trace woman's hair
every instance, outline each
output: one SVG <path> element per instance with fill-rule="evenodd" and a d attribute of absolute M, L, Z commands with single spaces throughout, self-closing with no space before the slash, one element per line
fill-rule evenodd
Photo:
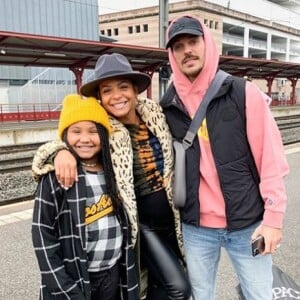
<path fill-rule="evenodd" d="M 109 142 L 109 135 L 107 129 L 102 125 L 98 123 L 95 123 L 100 138 L 101 146 L 101 150 L 98 154 L 98 161 L 102 164 L 103 168 L 106 185 L 107 193 L 110 197 L 115 211 L 117 215 L 119 215 L 120 205 L 120 198 L 117 190 L 117 186 L 111 158 Z M 80 163 L 80 158 L 72 148 L 67 140 L 67 132 L 68 128 L 64 131 L 62 139 L 67 145 L 70 151 L 75 157 L 78 163 Z"/>

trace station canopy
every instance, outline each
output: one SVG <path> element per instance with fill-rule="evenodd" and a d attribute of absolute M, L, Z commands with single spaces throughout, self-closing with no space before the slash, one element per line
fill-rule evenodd
<path fill-rule="evenodd" d="M 99 56 L 105 53 L 119 53 L 125 55 L 131 63 L 134 69 L 143 72 L 153 73 L 158 71 L 160 67 L 168 66 L 168 54 L 165 49 L 152 47 L 147 47 L 117 43 L 75 39 L 46 36 L 0 31 L 0 65 L 5 65 L 29 67 L 57 67 L 68 68 L 72 70 L 79 69 L 93 69 Z M 246 58 L 231 56 L 220 56 L 220 68 L 233 75 L 244 76 L 255 79 L 289 78 L 297 80 L 300 76 L 300 64 L 273 60 Z"/>

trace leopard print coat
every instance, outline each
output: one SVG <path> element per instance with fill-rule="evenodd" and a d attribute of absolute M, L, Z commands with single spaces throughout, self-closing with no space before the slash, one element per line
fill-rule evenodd
<path fill-rule="evenodd" d="M 128 131 L 123 124 L 110 116 L 110 122 L 113 129 L 110 139 L 111 154 L 115 176 L 119 191 L 124 202 L 125 207 L 128 214 L 132 230 L 132 243 L 136 244 L 138 234 L 137 209 L 136 201 L 134 192 L 133 163 L 133 155 L 130 136 Z M 158 139 L 161 145 L 164 158 L 164 184 L 168 199 L 174 215 L 176 232 L 179 246 L 183 255 L 183 246 L 179 212 L 175 207 L 172 198 L 173 165 L 174 163 L 172 145 L 172 138 L 162 110 L 158 103 L 152 100 L 145 98 L 138 98 L 137 105 L 137 111 L 140 117 L 149 129 Z M 57 151 L 66 147 L 64 143 L 60 141 L 54 141 L 42 145 L 38 150 L 34 158 L 32 167 L 33 177 L 37 180 L 42 175 L 54 169 L 53 164 L 48 163 L 49 157 Z"/>

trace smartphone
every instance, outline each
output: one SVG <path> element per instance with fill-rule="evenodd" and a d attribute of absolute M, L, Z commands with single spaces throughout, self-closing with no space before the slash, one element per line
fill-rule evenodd
<path fill-rule="evenodd" d="M 252 250 L 252 254 L 254 257 L 263 252 L 265 248 L 264 237 L 260 235 L 261 236 L 259 236 L 251 242 Z"/>

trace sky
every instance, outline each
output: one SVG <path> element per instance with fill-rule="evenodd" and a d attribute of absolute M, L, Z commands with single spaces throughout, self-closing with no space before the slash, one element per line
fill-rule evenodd
<path fill-rule="evenodd" d="M 159 0 L 98 0 L 99 14 L 114 13 L 120 11 L 129 10 L 159 5 Z M 167 2 L 172 3 L 181 1 L 183 0 L 170 0 Z"/>

